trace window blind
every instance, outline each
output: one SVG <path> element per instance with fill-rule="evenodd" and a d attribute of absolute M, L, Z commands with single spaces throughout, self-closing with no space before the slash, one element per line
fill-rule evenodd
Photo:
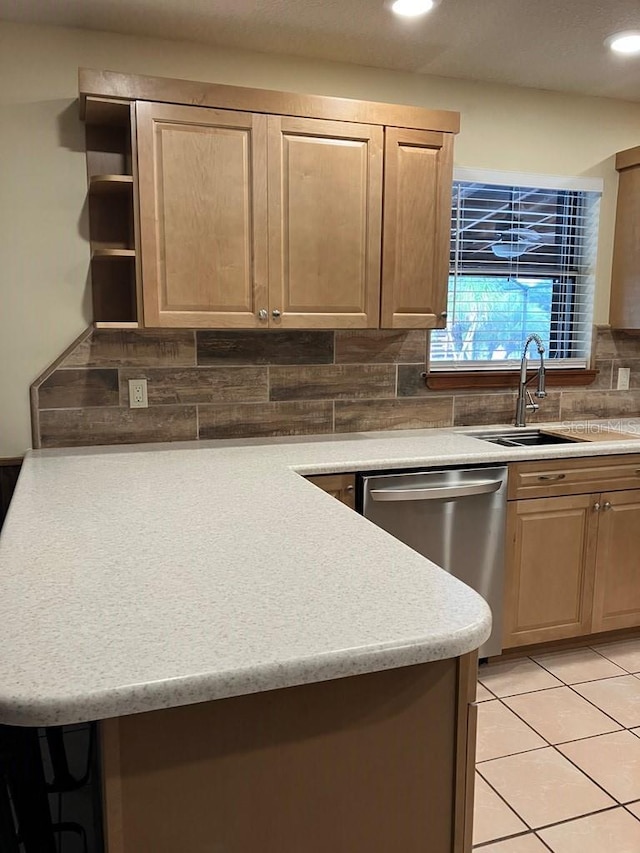
<path fill-rule="evenodd" d="M 431 370 L 510 369 L 519 365 L 526 336 L 535 332 L 544 340 L 549 367 L 585 367 L 588 361 L 591 337 L 601 183 L 593 180 L 565 179 L 564 186 L 559 179 L 528 175 L 506 176 L 472 173 L 473 180 L 454 180 L 451 226 L 451 247 L 447 329 L 431 332 Z"/>

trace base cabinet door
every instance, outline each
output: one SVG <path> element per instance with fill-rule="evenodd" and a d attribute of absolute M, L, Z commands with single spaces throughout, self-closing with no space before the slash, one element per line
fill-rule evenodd
<path fill-rule="evenodd" d="M 267 258 L 266 117 L 249 113 L 145 102 L 139 102 L 136 107 L 140 218 L 140 243 L 145 325 L 151 327 L 191 327 L 254 328 L 267 327 Z"/>
<path fill-rule="evenodd" d="M 377 126 L 302 118 L 270 116 L 268 150 L 270 323 L 274 328 L 377 328 L 379 324 L 383 143 L 383 129 Z"/>
<path fill-rule="evenodd" d="M 505 585 L 505 621 L 504 648 L 549 641 L 586 634 L 591 631 L 594 569 L 595 560 L 598 512 L 594 507 L 597 502 L 596 495 L 579 495 L 567 497 L 514 501 L 509 504 L 507 526 L 507 567 Z"/>
<path fill-rule="evenodd" d="M 640 626 L 640 489 L 603 493 L 600 499 L 600 504 L 594 596 L 593 631 L 605 631 Z"/>

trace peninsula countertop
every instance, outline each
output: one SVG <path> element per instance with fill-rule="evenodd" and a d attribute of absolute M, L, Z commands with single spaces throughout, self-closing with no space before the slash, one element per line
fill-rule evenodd
<path fill-rule="evenodd" d="M 35 726 L 80 722 L 212 700 L 458 656 L 479 647 L 490 633 L 490 612 L 482 598 L 458 580 L 303 479 L 301 475 L 637 452 L 638 438 L 540 448 L 501 448 L 454 430 L 417 430 L 398 433 L 359 434 L 280 441 L 199 442 L 40 451 L 28 453 L 0 542 L 0 723 Z"/>

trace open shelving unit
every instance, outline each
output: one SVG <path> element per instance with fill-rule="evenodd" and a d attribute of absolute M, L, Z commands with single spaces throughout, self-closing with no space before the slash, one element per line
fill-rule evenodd
<path fill-rule="evenodd" d="M 99 328 L 138 328 L 141 324 L 139 272 L 135 249 L 137 229 L 136 195 L 134 190 L 135 142 L 132 130 L 132 102 L 96 97 L 86 97 L 85 113 L 89 223 L 91 254 L 91 276 L 95 325 Z"/>

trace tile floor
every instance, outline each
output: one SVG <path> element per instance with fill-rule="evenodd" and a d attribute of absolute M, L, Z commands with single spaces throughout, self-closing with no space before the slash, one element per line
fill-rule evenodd
<path fill-rule="evenodd" d="M 480 667 L 478 693 L 479 705 L 476 790 L 473 842 L 475 851 L 491 853 L 640 853 L 640 638 L 484 665 Z"/>

